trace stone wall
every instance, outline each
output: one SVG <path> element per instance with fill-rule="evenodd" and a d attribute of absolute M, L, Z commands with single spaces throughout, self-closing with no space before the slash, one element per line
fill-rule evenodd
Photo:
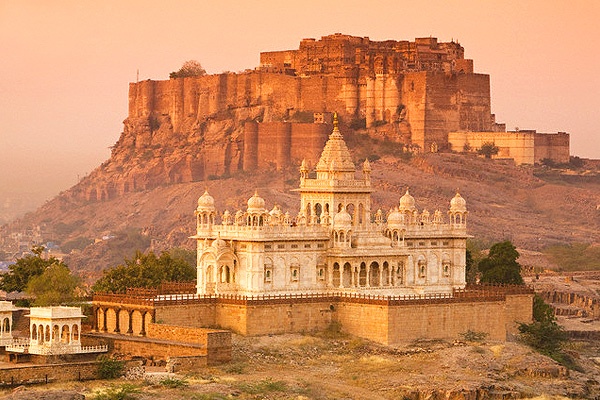
<path fill-rule="evenodd" d="M 448 133 L 448 140 L 451 150 L 461 152 L 467 147 L 474 153 L 485 143 L 494 143 L 499 149 L 499 153 L 491 158 L 510 158 L 514 160 L 517 165 L 526 164 L 533 164 L 547 158 L 558 163 L 568 163 L 570 150 L 569 143 L 569 134 L 565 133 L 551 134 L 538 133 L 534 131 L 502 132 L 458 131 Z"/>
<path fill-rule="evenodd" d="M 96 361 L 85 362 L 32 366 L 23 366 L 4 368 L 0 369 L 0 386 L 12 386 L 24 384 L 76 381 L 98 379 L 97 373 L 98 368 Z M 142 365 L 139 361 L 128 361 L 125 365 L 126 369 Z"/>
<path fill-rule="evenodd" d="M 226 349 L 230 347 L 229 339 L 218 331 L 198 329 L 197 327 L 217 327 L 231 330 L 242 335 L 255 335 L 297 333 L 324 330 L 333 322 L 339 323 L 345 332 L 385 344 L 394 344 L 420 338 L 443 339 L 457 339 L 463 333 L 469 330 L 487 333 L 492 340 L 504 340 L 509 336 L 517 333 L 517 322 L 531 322 L 533 293 L 524 288 L 460 292 L 451 298 L 388 299 L 376 297 L 319 297 L 275 298 L 256 300 L 238 298 L 190 299 L 190 304 L 156 305 L 155 315 L 166 319 L 167 324 L 148 324 L 148 340 L 162 339 L 169 340 L 184 340 L 195 345 L 204 343 L 214 350 L 217 358 L 227 359 Z M 184 354 L 176 352 L 170 356 Z"/>
<path fill-rule="evenodd" d="M 549 159 L 559 163 L 568 163 L 570 160 L 570 134 L 563 132 L 559 132 L 555 134 L 539 133 L 534 133 L 535 153 L 535 160 L 538 161 L 545 159 Z"/>

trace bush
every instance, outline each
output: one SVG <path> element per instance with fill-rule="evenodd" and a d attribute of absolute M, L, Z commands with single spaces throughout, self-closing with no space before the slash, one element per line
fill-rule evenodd
<path fill-rule="evenodd" d="M 284 392 L 287 390 L 287 386 L 285 382 L 281 381 L 274 381 L 268 377 L 267 379 L 263 380 L 253 383 L 245 383 L 240 386 L 241 390 L 249 394 L 260 394 L 268 392 Z"/>
<path fill-rule="evenodd" d="M 463 340 L 471 342 L 482 342 L 488 337 L 488 333 L 484 332 L 477 331 L 473 331 L 469 329 L 465 332 L 459 334 L 463 339 Z"/>
<path fill-rule="evenodd" d="M 98 357 L 98 374 L 101 379 L 115 379 L 119 377 L 123 374 L 125 365 L 123 361 L 117 360 L 104 355 Z"/>
<path fill-rule="evenodd" d="M 124 384 L 119 387 L 113 387 L 105 389 L 103 392 L 97 394 L 93 399 L 96 400 L 132 400 L 136 398 L 132 395 L 140 392 L 136 385 L 128 384 Z"/>
<path fill-rule="evenodd" d="M 162 386 L 170 388 L 180 388 L 185 387 L 188 385 L 187 381 L 181 379 L 173 378 L 167 378 L 160 381 L 159 384 Z"/>

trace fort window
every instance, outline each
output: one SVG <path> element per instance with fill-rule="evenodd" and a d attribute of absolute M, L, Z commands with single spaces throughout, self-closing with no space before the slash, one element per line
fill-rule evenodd
<path fill-rule="evenodd" d="M 433 246 L 437 246 L 438 242 L 437 244 L 437 241 L 432 241 L 431 244 Z"/>
<path fill-rule="evenodd" d="M 267 244 L 263 247 L 266 249 L 272 249 L 272 246 L 269 244 Z"/>
<path fill-rule="evenodd" d="M 278 244 L 277 247 L 279 249 L 285 249 L 285 244 Z"/>
<path fill-rule="evenodd" d="M 304 248 L 311 248 L 311 244 L 304 244 Z"/>
<path fill-rule="evenodd" d="M 442 243 L 444 246 L 448 246 L 449 245 L 449 241 L 445 241 Z"/>
<path fill-rule="evenodd" d="M 318 246 L 316 247 L 320 248 L 324 248 L 324 244 L 322 243 L 320 243 L 316 245 Z"/>
<path fill-rule="evenodd" d="M 320 281 L 323 281 L 325 278 L 325 273 L 324 268 L 320 267 L 319 269 L 318 267 L 318 277 Z"/>
<path fill-rule="evenodd" d="M 421 246 L 425 246 L 425 242 L 421 242 L 423 241 L 417 243 L 419 244 L 417 245 Z"/>
<path fill-rule="evenodd" d="M 294 249 L 298 249 L 298 244 L 291 244 L 291 248 Z"/>
<path fill-rule="evenodd" d="M 247 247 L 247 245 L 245 244 L 241 244 L 240 247 L 241 250 L 245 250 Z M 265 248 L 267 247 L 266 245 Z M 270 248 L 270 245 L 269 246 Z"/>

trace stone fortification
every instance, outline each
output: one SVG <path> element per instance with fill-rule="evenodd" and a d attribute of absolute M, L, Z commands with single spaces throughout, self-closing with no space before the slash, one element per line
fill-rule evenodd
<path fill-rule="evenodd" d="M 147 190 L 161 185 L 212 179 L 240 171 L 268 167 L 281 168 L 316 159 L 329 129 L 305 117 L 338 111 L 344 124 L 369 127 L 392 126 L 390 139 L 428 151 L 447 148 L 447 133 L 452 130 L 490 130 L 493 122 L 490 106 L 489 76 L 473 73 L 472 61 L 463 59 L 464 49 L 457 43 L 438 43 L 435 38 L 418 39 L 414 42 L 402 41 L 375 42 L 368 39 L 337 34 L 317 40 L 303 40 L 298 50 L 261 54 L 261 64 L 257 69 L 240 73 L 227 73 L 172 79 L 161 81 L 147 80 L 129 84 L 129 110 L 120 139 L 114 146 L 111 158 L 71 192 L 74 196 L 92 200 L 107 200 L 132 191 Z M 289 56 L 295 60 L 288 66 Z"/>
<path fill-rule="evenodd" d="M 123 132 L 115 145 L 110 159 L 70 192 L 70 196 L 92 200 L 108 200 L 128 192 L 146 190 L 165 185 L 219 178 L 238 172 L 272 167 L 277 169 L 298 165 L 302 159 L 315 160 L 326 131 L 321 120 L 314 124 L 311 116 L 339 112 L 342 125 L 368 128 L 367 133 L 403 144 L 416 151 L 434 152 L 450 149 L 448 134 L 455 131 L 492 132 L 506 129 L 496 122 L 491 110 L 489 75 L 475 73 L 472 60 L 464 58 L 464 48 L 456 42 L 440 42 L 435 38 L 418 38 L 413 41 L 374 41 L 369 38 L 335 34 L 318 39 L 303 39 L 298 49 L 261 53 L 259 67 L 242 72 L 134 82 L 129 85 L 129 108 Z M 557 151 L 554 138 L 536 137 L 535 144 L 539 158 L 561 158 L 565 150 L 562 144 Z"/>
<path fill-rule="evenodd" d="M 559 163 L 568 163 L 570 158 L 569 133 L 560 132 L 552 134 L 539 133 L 534 130 L 525 130 L 523 131 L 495 132 L 484 132 L 470 131 L 450 132 L 448 136 L 449 146 L 454 151 L 462 152 L 463 151 L 476 152 L 486 143 L 494 143 L 498 148 L 498 154 L 491 156 L 495 158 L 512 158 L 516 164 L 534 164 L 546 159 Z"/>

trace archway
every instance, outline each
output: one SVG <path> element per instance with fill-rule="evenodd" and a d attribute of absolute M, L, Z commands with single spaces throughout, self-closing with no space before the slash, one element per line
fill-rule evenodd
<path fill-rule="evenodd" d="M 380 280 L 380 268 L 378 263 L 373 261 L 370 265 L 370 271 L 369 282 L 371 287 L 376 287 L 381 285 Z"/>

